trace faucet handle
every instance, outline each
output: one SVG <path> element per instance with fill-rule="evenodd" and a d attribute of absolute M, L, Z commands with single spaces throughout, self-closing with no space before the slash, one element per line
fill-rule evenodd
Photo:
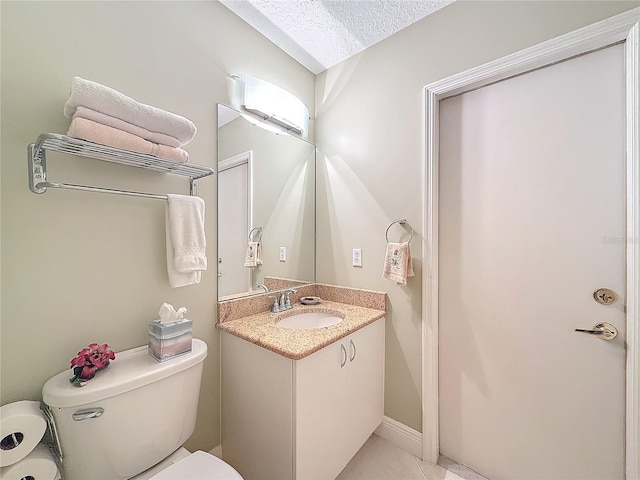
<path fill-rule="evenodd" d="M 269 299 L 272 299 L 274 303 L 273 304 L 271 311 L 273 313 L 279 313 L 280 311 L 280 307 L 277 296 L 268 296 Z"/>
<path fill-rule="evenodd" d="M 291 290 L 287 290 L 283 293 L 285 300 L 285 304 L 286 308 L 292 308 L 291 304 L 290 295 L 290 294 L 295 293 L 296 293 L 296 290 L 294 289 L 289 289 Z"/>

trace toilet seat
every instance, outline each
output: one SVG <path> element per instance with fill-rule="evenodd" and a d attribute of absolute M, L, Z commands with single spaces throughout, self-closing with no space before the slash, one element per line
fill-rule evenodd
<path fill-rule="evenodd" d="M 243 480 L 239 473 L 229 465 L 220 459 L 211 454 L 201 451 L 196 451 L 168 467 L 152 477 L 148 480 Z"/>

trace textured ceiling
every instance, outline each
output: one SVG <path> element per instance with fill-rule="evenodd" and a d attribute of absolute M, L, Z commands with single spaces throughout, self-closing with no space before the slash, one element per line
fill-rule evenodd
<path fill-rule="evenodd" d="M 221 3 L 268 38 L 312 72 L 317 74 L 352 56 L 454 1 L 455 0 L 220 0 Z"/>

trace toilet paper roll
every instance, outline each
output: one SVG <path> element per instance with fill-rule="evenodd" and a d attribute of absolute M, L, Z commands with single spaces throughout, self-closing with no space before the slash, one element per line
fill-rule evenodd
<path fill-rule="evenodd" d="M 55 480 L 59 478 L 57 466 L 46 445 L 40 443 L 22 460 L 9 466 L 0 468 L 0 477 L 4 480 L 19 480 L 23 479 L 44 480 Z"/>
<path fill-rule="evenodd" d="M 40 402 L 34 401 L 18 401 L 0 407 L 0 467 L 9 466 L 25 458 L 43 438 L 46 428 L 46 421 L 40 409 Z"/>

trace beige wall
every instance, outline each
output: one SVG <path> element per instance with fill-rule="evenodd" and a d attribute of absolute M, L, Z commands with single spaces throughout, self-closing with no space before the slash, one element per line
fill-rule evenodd
<path fill-rule="evenodd" d="M 162 302 L 187 307 L 194 322 L 194 335 L 206 341 L 210 352 L 205 364 L 197 431 L 187 446 L 208 450 L 219 444 L 219 336 L 214 327 L 216 298 L 216 176 L 200 180 L 199 193 L 206 201 L 207 254 L 210 266 L 199 285 L 171 290 L 166 272 L 163 201 L 56 190 L 38 196 L 28 191 L 26 148 L 42 132 L 65 133 L 70 122 L 61 113 L 74 75 L 106 84 L 139 100 L 186 116 L 195 122 L 199 130 L 194 141 L 185 147 L 194 163 L 216 166 L 216 102 L 229 103 L 226 75 L 241 72 L 261 77 L 294 93 L 313 111 L 314 76 L 221 5 L 214 1 L 130 2 L 1 2 L 2 94 L 2 286 L 1 403 L 40 398 L 41 387 L 49 377 L 68 368 L 70 360 L 80 348 L 93 341 L 107 342 L 118 351 L 147 343 L 147 322 L 156 318 Z M 77 157 L 50 155 L 49 159 L 50 180 L 153 192 L 187 193 L 189 180 Z"/>
<path fill-rule="evenodd" d="M 423 118 L 422 87 L 427 84 L 522 49 L 636 6 L 638 2 L 589 1 L 585 2 L 561 1 L 528 2 L 520 1 L 485 2 L 460 0 L 318 76 L 316 84 L 316 138 L 319 162 L 317 248 L 318 281 L 384 291 L 388 292 L 389 313 L 387 317 L 385 414 L 417 430 L 421 430 L 421 329 L 422 220 Z M 416 275 L 405 287 L 381 278 L 387 226 L 396 218 L 407 218 L 416 233 L 411 244 Z M 351 248 L 363 248 L 364 267 L 358 269 L 351 266 Z M 390 233 L 391 240 L 398 240 L 401 230 L 395 227 Z"/>

